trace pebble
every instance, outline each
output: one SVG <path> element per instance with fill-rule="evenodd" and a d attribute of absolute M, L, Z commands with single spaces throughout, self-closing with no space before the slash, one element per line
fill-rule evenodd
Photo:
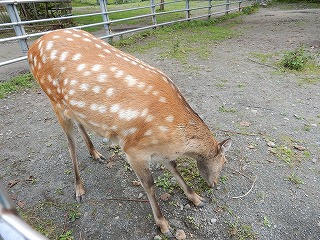
<path fill-rule="evenodd" d="M 162 237 L 160 235 L 156 235 L 154 238 L 154 240 L 162 240 Z"/>
<path fill-rule="evenodd" d="M 274 142 L 270 141 L 268 141 L 267 143 L 267 147 L 268 146 L 272 148 L 275 148 L 276 146 L 276 144 Z"/>
<path fill-rule="evenodd" d="M 210 221 L 211 224 L 213 224 L 217 222 L 217 219 L 215 218 L 211 218 Z"/>
<path fill-rule="evenodd" d="M 180 230 L 177 230 L 175 235 L 176 239 L 181 240 L 182 240 L 186 239 L 186 235 L 184 231 L 179 229 Z"/>
<path fill-rule="evenodd" d="M 161 195 L 160 198 L 162 201 L 168 201 L 171 196 L 169 193 L 165 193 Z"/>
<path fill-rule="evenodd" d="M 313 163 L 316 163 L 317 161 L 316 157 L 315 159 L 314 157 L 312 160 Z"/>
<path fill-rule="evenodd" d="M 190 204 L 186 204 L 185 207 L 185 209 L 191 209 L 191 208 Z"/>
<path fill-rule="evenodd" d="M 139 193 L 138 197 L 140 200 L 143 196 L 143 194 L 141 193 Z"/>

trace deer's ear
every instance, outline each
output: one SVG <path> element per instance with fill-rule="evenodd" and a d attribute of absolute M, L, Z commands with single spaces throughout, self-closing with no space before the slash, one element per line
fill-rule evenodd
<path fill-rule="evenodd" d="M 220 149 L 220 153 L 225 154 L 225 152 L 229 151 L 230 147 L 231 147 L 232 141 L 230 138 L 227 139 L 219 143 Z"/>

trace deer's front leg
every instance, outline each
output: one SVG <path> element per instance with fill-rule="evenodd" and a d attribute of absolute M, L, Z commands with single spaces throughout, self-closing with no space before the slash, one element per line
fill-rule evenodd
<path fill-rule="evenodd" d="M 153 213 L 156 224 L 160 229 L 162 233 L 168 237 L 173 237 L 173 231 L 170 227 L 169 223 L 164 217 L 157 202 L 153 177 L 148 165 L 148 161 L 139 159 L 127 155 L 128 162 L 129 162 L 132 168 L 141 182 L 142 185 L 147 194 Z"/>
<path fill-rule="evenodd" d="M 189 200 L 193 202 L 195 206 L 200 207 L 204 206 L 204 203 L 202 203 L 206 200 L 200 196 L 193 191 L 190 186 L 188 186 L 180 174 L 177 168 L 177 163 L 174 161 L 169 161 L 164 163 L 167 169 L 171 172 L 178 182 L 180 186 Z"/>

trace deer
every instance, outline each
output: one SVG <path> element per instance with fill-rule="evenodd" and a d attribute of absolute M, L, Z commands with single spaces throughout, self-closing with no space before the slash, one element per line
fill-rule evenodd
<path fill-rule="evenodd" d="M 220 173 L 226 161 L 225 153 L 230 149 L 232 140 L 227 139 L 219 143 L 205 123 L 191 107 L 171 79 L 157 68 L 153 67 L 131 55 L 123 52 L 104 41 L 83 30 L 75 29 L 60 29 L 48 33 L 36 40 L 28 50 L 28 60 L 31 72 L 38 83 L 49 99 L 58 121 L 66 135 L 68 147 L 74 170 L 76 200 L 81 201 L 85 192 L 78 166 L 75 143 L 74 125 L 77 126 L 92 158 L 96 160 L 105 160 L 104 156 L 97 151 L 89 137 L 87 131 L 108 139 L 120 146 L 146 193 L 151 206 L 155 222 L 164 235 L 171 237 L 174 231 L 162 213 L 157 200 L 155 185 L 149 163 L 160 161 L 174 176 L 188 199 L 197 207 L 204 206 L 206 199 L 197 194 L 187 184 L 177 169 L 176 159 L 181 156 L 188 156 L 194 159 L 201 175 L 210 189 L 218 184 Z"/>

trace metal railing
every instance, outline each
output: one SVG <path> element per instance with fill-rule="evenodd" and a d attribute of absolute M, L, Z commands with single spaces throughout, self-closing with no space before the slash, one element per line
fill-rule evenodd
<path fill-rule="evenodd" d="M 81 18 L 85 17 L 102 15 L 101 22 L 71 27 L 74 28 L 84 28 L 100 26 L 105 28 L 105 34 L 99 38 L 111 40 L 113 37 L 120 36 L 138 31 L 149 29 L 180 22 L 203 18 L 209 18 L 215 15 L 227 14 L 232 11 L 240 11 L 244 4 L 251 4 L 252 0 L 222 0 L 213 2 L 212 0 L 200 1 L 202 3 L 207 5 L 192 7 L 190 3 L 193 3 L 197 1 L 183 0 L 186 4 L 183 8 L 166 11 L 156 12 L 156 8 L 162 4 L 168 5 L 182 2 L 182 0 L 170 1 L 163 3 L 155 3 L 155 0 L 150 0 L 149 5 L 123 9 L 118 10 L 108 11 L 107 6 L 107 0 L 99 0 L 100 11 L 93 13 L 70 16 L 63 16 L 55 18 L 51 18 L 23 21 L 20 18 L 19 12 L 16 4 L 29 3 L 60 2 L 67 1 L 65 0 L 0 0 L 0 5 L 5 5 L 6 9 L 11 21 L 10 23 L 4 23 L 0 24 L 0 29 L 10 27 L 14 29 L 16 36 L 10 37 L 0 38 L 0 44 L 2 44 L 14 41 L 18 41 L 22 52 L 22 56 L 0 62 L 0 67 L 9 64 L 25 60 L 28 49 L 28 39 L 34 39 L 51 31 L 46 31 L 34 33 L 27 33 L 24 26 L 32 24 Z M 116 30 L 111 28 L 112 25 L 126 22 L 150 17 L 150 21 L 145 21 L 139 26 L 132 29 Z M 133 11 L 140 11 L 144 9 L 150 9 L 150 13 L 144 14 L 139 14 L 129 17 L 112 20 L 112 14 Z M 182 13 L 185 12 L 185 17 L 163 22 L 159 22 L 156 18 L 162 15 L 169 14 Z M 120 5 L 125 7 L 125 4 Z"/>

